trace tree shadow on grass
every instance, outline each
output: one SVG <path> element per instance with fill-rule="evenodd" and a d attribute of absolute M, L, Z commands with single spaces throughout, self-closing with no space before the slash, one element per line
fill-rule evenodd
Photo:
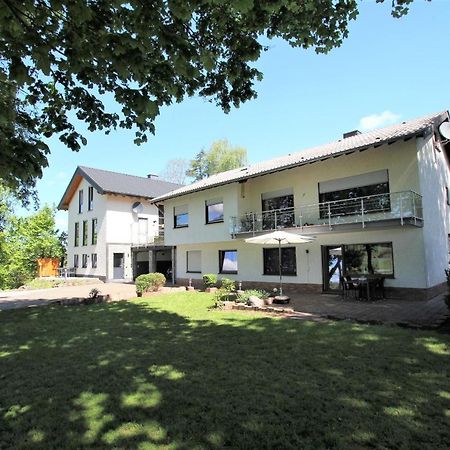
<path fill-rule="evenodd" d="M 449 338 L 432 333 L 331 322 L 321 323 L 292 321 L 230 313 L 207 312 L 189 318 L 143 301 L 67 308 L 51 307 L 2 314 L 0 336 L 0 447 L 9 448 L 267 448 L 434 448 L 448 448 L 450 444 L 448 427 L 450 414 Z"/>

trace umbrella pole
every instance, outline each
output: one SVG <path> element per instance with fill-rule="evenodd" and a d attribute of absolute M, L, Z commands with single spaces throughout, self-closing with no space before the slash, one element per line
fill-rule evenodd
<path fill-rule="evenodd" d="M 281 252 L 281 241 L 279 241 L 279 273 L 280 291 L 280 296 L 284 295 L 283 294 L 282 277 L 282 269 Z"/>

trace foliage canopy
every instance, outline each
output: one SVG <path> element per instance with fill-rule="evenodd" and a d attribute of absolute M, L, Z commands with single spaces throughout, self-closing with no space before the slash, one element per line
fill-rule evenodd
<path fill-rule="evenodd" d="M 197 181 L 215 174 L 240 167 L 247 163 L 247 153 L 246 149 L 238 146 L 234 147 L 226 140 L 220 140 L 212 143 L 208 151 L 201 150 L 190 163 L 190 166 L 186 174 Z"/>
<path fill-rule="evenodd" d="M 43 140 L 56 134 L 63 143 L 77 152 L 87 141 L 75 127 L 76 119 L 85 122 L 89 131 L 103 130 L 107 133 L 118 127 L 136 130 L 135 144 L 147 142 L 148 133 L 155 133 L 154 122 L 162 107 L 195 95 L 205 97 L 227 111 L 256 96 L 254 85 L 263 75 L 252 65 L 267 48 L 260 38 L 282 38 L 294 47 L 311 48 L 322 54 L 341 44 L 348 34 L 348 23 L 358 15 L 358 0 L 258 0 L 127 0 L 19 0 L 0 0 L 0 172 L 6 183 L 25 197 L 48 163 L 49 148 Z M 406 13 L 411 0 L 392 0 L 392 14 L 397 17 Z M 106 110 L 104 102 L 105 96 L 113 97 L 119 106 L 118 110 Z"/>

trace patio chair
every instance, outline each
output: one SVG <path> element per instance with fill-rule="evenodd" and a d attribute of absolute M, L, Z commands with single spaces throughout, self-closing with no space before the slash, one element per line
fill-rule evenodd
<path fill-rule="evenodd" d="M 341 282 L 343 289 L 343 298 L 346 299 L 350 298 L 357 299 L 360 297 L 360 288 L 359 284 L 353 281 L 350 276 L 346 276 L 341 278 Z"/>

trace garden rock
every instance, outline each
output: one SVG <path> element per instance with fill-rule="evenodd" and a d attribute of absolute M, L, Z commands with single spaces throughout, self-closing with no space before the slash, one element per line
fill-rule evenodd
<path fill-rule="evenodd" d="M 265 304 L 264 300 L 259 298 L 255 296 L 250 296 L 248 300 L 248 305 L 253 306 L 261 307 L 265 305 Z"/>

